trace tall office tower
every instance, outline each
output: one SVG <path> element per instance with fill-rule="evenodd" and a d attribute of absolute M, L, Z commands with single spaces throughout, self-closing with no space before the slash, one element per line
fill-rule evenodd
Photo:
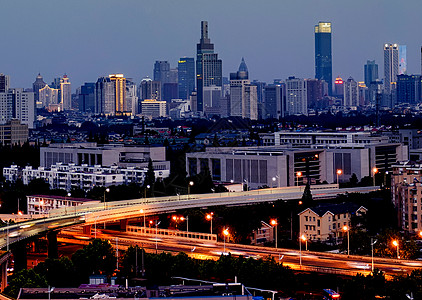
<path fill-rule="evenodd" d="M 60 80 L 60 105 L 62 110 L 68 110 L 72 109 L 71 87 L 71 84 L 67 75 L 65 74 Z"/>
<path fill-rule="evenodd" d="M 343 97 L 344 93 L 344 82 L 340 76 L 338 76 L 335 81 L 334 94 L 335 96 L 339 97 Z"/>
<path fill-rule="evenodd" d="M 168 61 L 156 61 L 154 65 L 153 75 L 154 81 L 159 81 L 163 83 L 169 82 L 170 65 Z"/>
<path fill-rule="evenodd" d="M 359 97 L 359 104 L 360 106 L 364 106 L 369 104 L 369 89 L 362 80 L 359 83 L 358 81 Z"/>
<path fill-rule="evenodd" d="M 43 81 L 43 77 L 39 73 L 36 78 L 35 83 L 34 81 L 33 86 L 34 98 L 37 103 L 39 100 L 39 90 L 45 87 L 46 85 L 47 84 Z"/>
<path fill-rule="evenodd" d="M 125 106 L 125 111 L 129 112 L 133 115 L 135 115 L 139 113 L 139 103 L 137 93 L 137 86 L 135 82 L 131 79 L 126 79 L 126 99 L 125 103 L 126 107 Z"/>
<path fill-rule="evenodd" d="M 344 83 L 344 95 L 343 106 L 349 108 L 354 108 L 358 106 L 359 106 L 359 90 L 358 83 L 351 77 L 349 77 Z"/>
<path fill-rule="evenodd" d="M 421 102 L 421 75 L 403 75 L 397 75 L 397 103 L 401 103 L 416 104 Z"/>
<path fill-rule="evenodd" d="M 263 103 L 264 101 L 264 91 L 266 84 L 266 82 L 262 82 L 255 80 L 254 80 L 250 83 L 253 85 L 257 86 L 257 89 L 258 103 Z"/>
<path fill-rule="evenodd" d="M 116 95 L 116 89 L 115 84 L 110 77 L 100 77 L 97 81 L 95 85 L 95 113 L 99 114 L 114 115 L 116 107 L 115 103 Z"/>
<path fill-rule="evenodd" d="M 95 83 L 85 83 L 85 84 L 81 86 L 80 91 L 78 95 L 79 103 L 79 110 L 83 112 L 95 112 Z"/>
<path fill-rule="evenodd" d="M 8 91 L 10 87 L 10 79 L 9 75 L 5 75 L 1 73 L 0 74 L 0 93 L 4 93 Z"/>
<path fill-rule="evenodd" d="M 328 91 L 327 92 L 328 88 L 327 82 L 316 79 L 306 79 L 307 91 L 307 96 L 308 108 L 318 108 L 320 107 L 319 103 Z"/>
<path fill-rule="evenodd" d="M 263 110 L 261 115 L 263 119 L 272 118 L 278 119 L 285 116 L 285 104 L 286 98 L 285 91 L 286 91 L 284 82 L 279 84 L 274 84 L 266 85 L 264 89 L 264 95 Z"/>
<path fill-rule="evenodd" d="M 258 117 L 257 86 L 251 85 L 248 76 L 248 70 L 245 62 L 243 58 L 238 70 L 236 73 L 230 73 L 230 96 L 231 116 L 239 116 L 245 118 L 249 118 L 257 121 Z"/>
<path fill-rule="evenodd" d="M 375 63 L 375 60 L 367 60 L 367 62 L 364 66 L 364 76 L 365 84 L 369 89 L 371 82 L 376 81 L 378 78 L 378 64 Z"/>
<path fill-rule="evenodd" d="M 332 60 L 331 37 L 332 28 L 330 22 L 319 22 L 315 27 L 315 78 L 326 81 L 328 84 L 328 91 L 329 95 L 332 95 Z"/>
<path fill-rule="evenodd" d="M 27 92 L 22 88 L 16 88 L 14 89 L 10 89 L 6 92 L 0 93 L 0 124 L 5 124 L 13 119 L 19 119 L 22 124 L 26 124 L 30 129 L 34 128 L 35 113 L 35 109 L 34 92 Z"/>
<path fill-rule="evenodd" d="M 407 46 L 405 45 L 399 45 L 399 68 L 398 75 L 407 74 Z"/>
<path fill-rule="evenodd" d="M 214 44 L 211 43 L 208 34 L 208 21 L 201 21 L 201 36 L 200 43 L 197 44 L 197 51 L 196 70 L 197 78 L 197 111 L 203 111 L 204 108 L 203 103 L 203 88 L 205 87 L 214 86 L 223 87 L 222 76 L 222 60 L 218 58 L 218 54 L 214 52 Z"/>
<path fill-rule="evenodd" d="M 170 69 L 168 79 L 168 83 L 178 83 L 178 69 L 176 68 L 172 69 Z"/>
<path fill-rule="evenodd" d="M 165 102 L 170 103 L 172 99 L 178 99 L 178 84 L 176 83 L 164 83 L 163 86 L 162 91 L 163 89 L 163 95 L 162 100 L 167 101 Z"/>
<path fill-rule="evenodd" d="M 161 100 L 161 82 L 159 81 L 153 81 L 150 77 L 146 77 L 141 80 L 140 87 L 140 100 L 150 99 Z"/>
<path fill-rule="evenodd" d="M 195 90 L 195 65 L 194 58 L 184 57 L 179 59 L 178 64 L 178 97 L 185 100 L 189 99 L 189 95 Z"/>
<path fill-rule="evenodd" d="M 220 99 L 221 97 L 221 87 L 213 86 L 209 86 L 211 87 L 204 87 L 203 92 L 203 97 L 204 113 L 209 116 L 216 115 L 221 115 Z"/>
<path fill-rule="evenodd" d="M 47 85 L 46 85 L 41 89 L 39 91 L 39 106 L 48 108 L 51 105 L 58 105 L 59 103 L 59 90 L 57 89 L 51 88 Z"/>
<path fill-rule="evenodd" d="M 399 48 L 398 44 L 385 44 L 384 47 L 384 90 L 386 94 L 390 94 L 396 82 L 399 69 Z"/>
<path fill-rule="evenodd" d="M 289 77 L 285 82 L 286 86 L 286 114 L 291 115 L 308 115 L 307 106 L 307 90 L 306 81 L 303 79 L 293 77 Z"/>
<path fill-rule="evenodd" d="M 126 79 L 123 74 L 110 74 L 109 76 L 110 80 L 114 83 L 115 91 L 115 114 L 118 115 L 122 115 L 128 112 L 124 109 L 126 109 Z"/>

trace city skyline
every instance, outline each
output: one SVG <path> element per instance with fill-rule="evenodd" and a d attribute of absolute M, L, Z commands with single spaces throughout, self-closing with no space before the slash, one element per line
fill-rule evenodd
<path fill-rule="evenodd" d="M 375 60 L 383 72 L 383 46 L 386 42 L 407 45 L 408 74 L 420 74 L 420 47 L 422 39 L 409 29 L 421 27 L 422 23 L 417 14 L 422 8 L 422 3 L 416 0 L 408 2 L 406 6 L 397 6 L 394 1 L 355 1 L 351 3 L 336 3 L 326 0 L 316 2 L 308 0 L 289 3 L 270 1 L 263 6 L 250 1 L 224 3 L 220 1 L 183 1 L 176 4 L 164 0 L 150 3 L 128 0 L 117 4 L 110 1 L 92 1 L 88 3 L 77 0 L 52 7 L 52 1 L 44 0 L 35 3 L 23 0 L 4 3 L 0 16 L 2 26 L 7 29 L 3 39 L 16 41 L 0 50 L 0 72 L 11 76 L 11 87 L 30 87 L 39 71 L 47 82 L 60 75 L 67 74 L 72 82 L 72 90 L 86 82 L 93 82 L 100 76 L 115 73 L 123 73 L 128 78 L 132 78 L 138 83 L 145 76 L 152 77 L 154 61 L 167 60 L 175 68 L 180 57 L 195 57 L 195 47 L 200 37 L 199 25 L 202 20 L 208 20 L 210 27 L 210 34 L 216 50 L 223 61 L 223 75 L 228 77 L 229 73 L 237 70 L 239 60 L 243 57 L 247 60 L 251 78 L 269 82 L 276 78 L 286 79 L 290 76 L 305 78 L 314 78 L 314 25 L 321 21 L 331 22 L 333 27 L 332 41 L 333 69 L 333 79 L 339 75 L 345 79 L 351 76 L 357 80 L 363 80 L 363 67 L 367 60 Z M 19 11 L 21 18 L 15 18 L 9 11 Z M 20 19 L 27 20 L 24 24 Z M 304 5 L 307 9 L 302 11 Z"/>

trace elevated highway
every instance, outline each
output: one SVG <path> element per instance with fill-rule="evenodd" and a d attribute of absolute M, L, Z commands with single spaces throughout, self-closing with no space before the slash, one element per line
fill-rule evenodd
<path fill-rule="evenodd" d="M 7 249 L 9 245 L 18 241 L 53 230 L 78 224 L 92 225 L 98 222 L 109 222 L 133 218 L 141 216 L 140 210 L 143 209 L 144 215 L 153 215 L 173 212 L 178 209 L 201 208 L 229 205 L 232 206 L 249 205 L 257 203 L 276 201 L 276 200 L 293 201 L 301 198 L 303 193 L 304 186 L 294 187 L 280 188 L 257 190 L 244 192 L 228 193 L 198 194 L 178 196 L 147 198 L 120 201 L 108 202 L 97 204 L 89 204 L 52 210 L 47 218 L 38 219 L 19 223 L 9 226 L 1 228 L 0 239 L 0 248 Z M 333 198 L 340 194 L 353 193 L 357 192 L 366 193 L 377 190 L 377 187 L 361 187 L 355 188 L 339 189 L 337 185 L 316 185 L 311 187 L 313 200 Z"/>

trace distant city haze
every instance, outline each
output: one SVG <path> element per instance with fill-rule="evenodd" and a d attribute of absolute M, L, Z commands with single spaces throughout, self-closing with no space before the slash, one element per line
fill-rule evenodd
<path fill-rule="evenodd" d="M 11 87 L 30 88 L 39 72 L 47 83 L 66 73 L 72 81 L 72 91 L 85 82 L 95 82 L 99 76 L 121 73 L 138 83 L 142 77 L 151 76 L 155 60 L 168 60 L 174 69 L 180 56 L 196 57 L 196 47 L 201 35 L 201 20 L 208 20 L 209 37 L 223 63 L 223 76 L 228 77 L 230 72 L 237 71 L 241 58 L 245 58 L 249 71 L 249 79 L 271 82 L 276 78 L 283 79 L 293 75 L 304 78 L 315 78 L 314 45 L 314 26 L 320 21 L 332 22 L 332 47 L 333 79 L 340 75 L 344 80 L 351 76 L 358 81 L 364 81 L 363 67 L 367 60 L 375 60 L 380 67 L 379 74 L 383 74 L 383 44 L 396 43 L 407 46 L 407 74 L 420 74 L 422 35 L 421 0 L 408 0 L 401 2 L 394 0 L 356 0 L 352 1 L 310 0 L 221 1 L 187 0 L 156 0 L 152 1 L 136 0 L 76 0 L 68 1 L 46 0 L 0 0 L 0 25 L 2 29 L 0 53 L 0 72 L 11 76 Z"/>

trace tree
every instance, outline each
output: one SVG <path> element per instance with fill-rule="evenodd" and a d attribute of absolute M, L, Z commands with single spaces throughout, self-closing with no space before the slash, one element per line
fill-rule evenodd
<path fill-rule="evenodd" d="M 150 157 L 148 164 L 147 171 L 145 175 L 144 186 L 144 188 L 148 186 L 149 184 L 150 188 L 152 188 L 155 182 L 155 173 L 154 171 L 152 159 Z"/>
<path fill-rule="evenodd" d="M 305 187 L 302 197 L 302 203 L 304 207 L 305 208 L 310 207 L 312 204 L 313 199 L 311 190 L 309 181 L 308 181 Z"/>
<path fill-rule="evenodd" d="M 47 279 L 47 281 L 50 286 L 61 287 L 71 287 L 81 283 L 76 275 L 73 262 L 67 257 L 63 257 L 59 259 L 54 259 L 48 258 L 43 262 L 34 267 L 34 271 Z"/>
<path fill-rule="evenodd" d="M 72 256 L 72 261 L 75 267 L 76 272 L 82 282 L 87 282 L 90 275 L 95 274 L 104 274 L 110 276 L 113 272 L 116 264 L 116 260 L 112 246 L 108 241 L 99 239 L 95 239 L 83 248 L 75 252 Z"/>
<path fill-rule="evenodd" d="M 48 286 L 47 281 L 45 277 L 35 272 L 33 268 L 28 270 L 24 269 L 17 272 L 10 278 L 9 284 L 4 291 L 4 293 L 16 299 L 19 293 L 20 288 L 24 287 L 31 288 L 39 288 Z"/>
<path fill-rule="evenodd" d="M 349 182 L 351 187 L 356 187 L 358 183 L 358 179 L 356 174 L 354 173 L 353 173 L 349 180 Z"/>

